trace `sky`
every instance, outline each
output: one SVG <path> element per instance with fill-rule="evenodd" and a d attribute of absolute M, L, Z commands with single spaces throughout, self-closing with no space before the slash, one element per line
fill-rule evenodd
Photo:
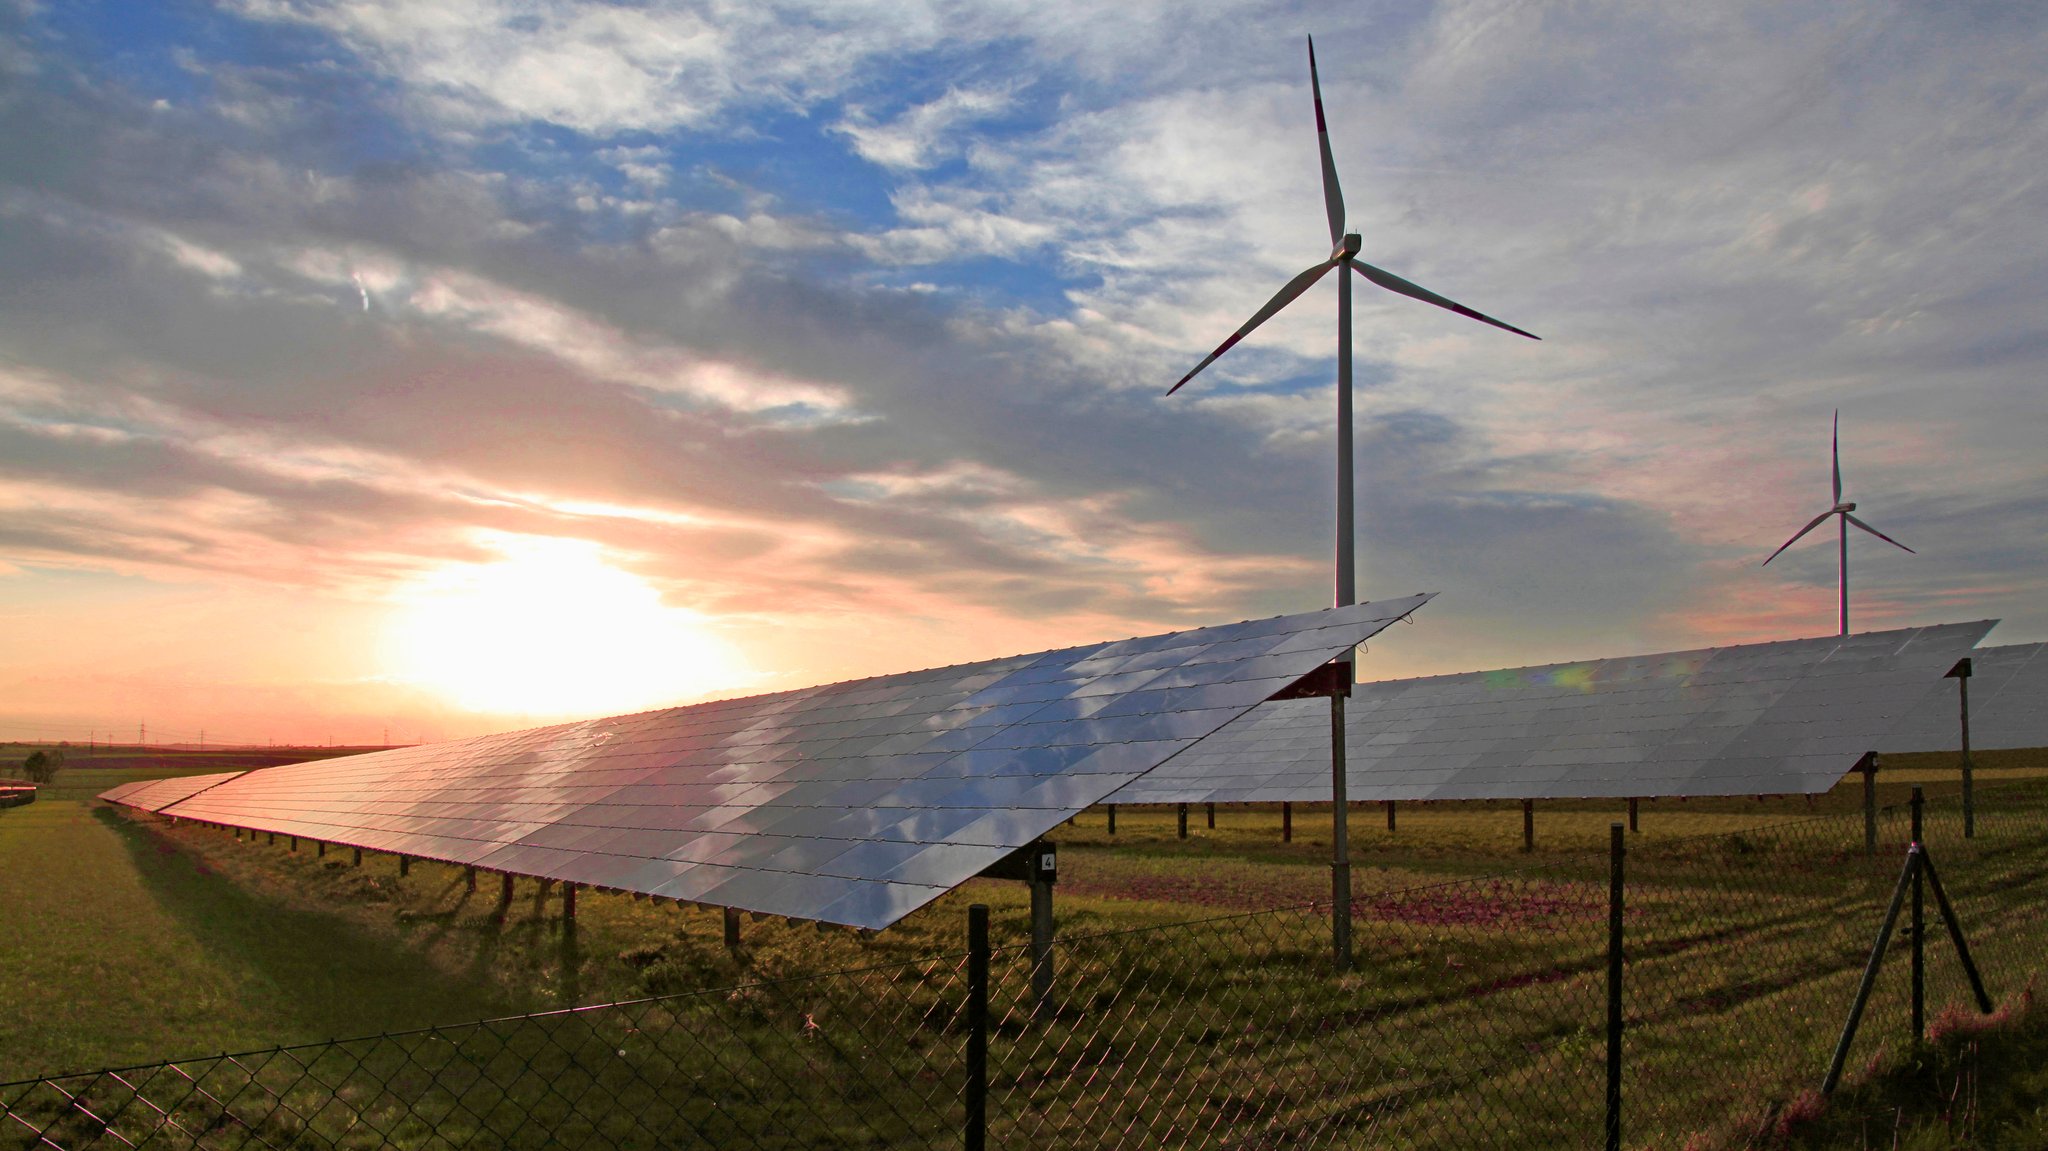
<path fill-rule="evenodd" d="M 1328 605 L 1333 541 L 1335 285 L 1328 279 L 1169 399 L 1165 390 L 1297 272 L 1328 255 L 1304 37 L 1315 35 L 1332 147 L 1362 258 L 1543 337 L 1535 342 L 1357 283 L 1359 595 L 1442 594 L 1364 654 L 1361 676 L 1384 678 L 1813 635 L 1835 630 L 1836 558 L 1830 529 L 1759 565 L 1830 501 L 1828 439 L 1839 408 L 1845 497 L 1913 556 L 1862 534 L 1850 542 L 1853 630 L 1999 617 L 1994 643 L 2048 639 L 2043 299 L 2048 299 L 2048 19 L 2027 3 L 1047 3 L 1042 0 L 599 4 L 564 0 L 0 0 L 0 738 L 405 743 L 815 684 Z"/>

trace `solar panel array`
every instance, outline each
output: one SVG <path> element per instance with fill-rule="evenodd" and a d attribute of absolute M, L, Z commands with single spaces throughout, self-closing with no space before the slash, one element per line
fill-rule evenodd
<path fill-rule="evenodd" d="M 1969 691 L 1972 749 L 2048 748 L 2048 643 L 1979 648 L 1965 654 L 1973 661 Z M 1960 749 L 1960 697 L 1955 682 L 1951 680 L 1922 700 L 1881 742 L 1882 751 L 1923 752 Z"/>
<path fill-rule="evenodd" d="M 1347 788 L 1352 800 L 1509 799 L 1734 795 L 1826 791 L 1940 682 L 1940 678 L 1993 624 L 1979 622 L 1373 683 L 1359 684 L 1347 706 Z M 1330 797 L 1329 710 L 1323 699 L 1268 702 L 1110 797 L 1114 803 L 1327 801 Z"/>
<path fill-rule="evenodd" d="M 803 690 L 248 772 L 169 806 L 166 814 L 545 878 L 865 928 L 882 928 L 960 884 L 1428 601 L 1417 597 L 1173 633 Z"/>
<path fill-rule="evenodd" d="M 160 812 L 172 805 L 245 773 L 241 771 L 224 772 L 125 783 L 100 794 L 99 798 L 150 812 Z"/>

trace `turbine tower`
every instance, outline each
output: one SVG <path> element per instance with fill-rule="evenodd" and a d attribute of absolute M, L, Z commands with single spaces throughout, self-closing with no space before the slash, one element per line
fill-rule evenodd
<path fill-rule="evenodd" d="M 1329 142 L 1311 36 L 1308 47 L 1324 197 L 1332 250 L 1329 256 L 1291 279 L 1250 319 L 1168 390 L 1170 395 L 1334 269 L 1339 269 L 1337 351 L 1337 455 L 1335 601 L 1338 608 L 1356 603 L 1353 454 L 1352 286 L 1348 271 L 1384 288 L 1532 339 L 1536 336 L 1473 310 L 1356 258 L 1363 247 L 1360 235 L 1345 232 L 1345 208 Z M 1331 692 L 1333 965 L 1340 972 L 1349 969 L 1351 960 L 1350 917 L 1351 895 L 1344 711 L 1351 678 L 1347 653 L 1341 689 Z"/>
<path fill-rule="evenodd" d="M 1835 411 L 1832 454 L 1833 507 L 1816 517 L 1763 561 L 1764 566 L 1831 516 L 1838 516 L 1838 546 L 1839 634 L 1846 636 L 1849 631 L 1849 583 L 1847 557 L 1847 527 L 1851 524 L 1909 553 L 1914 551 L 1854 516 L 1857 504 L 1842 500 L 1842 484 L 1839 460 L 1839 409 Z"/>
<path fill-rule="evenodd" d="M 1311 36 L 1309 58 L 1325 205 L 1332 248 L 1331 254 L 1287 283 L 1243 325 L 1167 391 L 1171 395 L 1253 331 L 1296 299 L 1333 269 L 1342 267 L 1381 287 L 1531 339 L 1540 337 L 1471 309 L 1356 258 L 1363 245 L 1359 233 L 1346 233 L 1344 202 L 1330 147 Z M 1337 353 L 1338 371 L 1337 414 L 1336 607 L 1356 603 L 1353 467 L 1351 282 L 1348 276 L 1339 274 Z"/>

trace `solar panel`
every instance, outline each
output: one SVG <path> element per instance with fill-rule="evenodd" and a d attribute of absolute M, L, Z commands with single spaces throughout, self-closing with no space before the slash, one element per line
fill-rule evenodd
<path fill-rule="evenodd" d="M 1172 633 L 735 700 L 267 769 L 224 782 L 170 807 L 167 814 L 539 877 L 858 927 L 882 928 L 961 883 L 1428 601 L 1418 597 Z"/>
<path fill-rule="evenodd" d="M 1964 654 L 1972 660 L 1969 693 L 1972 749 L 2048 748 L 2048 643 L 1979 648 Z M 1960 698 L 1955 682 L 1947 681 L 1921 701 L 1880 743 L 1883 751 L 1920 752 L 1960 749 Z"/>
<path fill-rule="evenodd" d="M 161 812 L 164 808 L 245 773 L 236 771 L 141 781 L 120 785 L 98 795 L 100 799 L 151 812 Z"/>
<path fill-rule="evenodd" d="M 1734 795 L 1826 791 L 1930 690 L 1993 624 L 1980 622 L 1361 684 L 1346 707 L 1347 787 L 1351 800 L 1504 799 Z M 1331 796 L 1328 703 L 1308 699 L 1267 702 L 1111 796 L 1115 803 L 1327 801 Z"/>

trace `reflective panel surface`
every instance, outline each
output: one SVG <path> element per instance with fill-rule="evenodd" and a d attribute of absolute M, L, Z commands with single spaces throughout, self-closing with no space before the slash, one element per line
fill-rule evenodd
<path fill-rule="evenodd" d="M 120 785 L 100 794 L 97 798 L 147 811 L 160 812 L 166 807 L 241 775 L 242 771 L 227 772 L 134 782 Z"/>
<path fill-rule="evenodd" d="M 1417 597 L 1172 633 L 794 691 L 248 772 L 162 809 L 167 814 L 521 874 L 866 928 L 884 927 L 961 883 L 1428 601 Z"/>
<path fill-rule="evenodd" d="M 1978 648 L 1965 654 L 1972 660 L 1972 675 L 1969 680 L 1970 732 L 1972 749 L 2048 748 L 2048 643 Z M 1961 748 L 1961 701 L 1956 679 L 1946 679 L 1900 722 L 1884 739 L 1881 750 L 1897 752 L 1953 751 Z"/>
<path fill-rule="evenodd" d="M 1347 790 L 1353 801 L 1744 795 L 1826 791 L 1868 751 L 1885 749 L 1885 733 L 1930 695 L 1954 688 L 1940 678 L 1993 624 L 1980 622 L 1361 684 L 1346 703 Z M 1114 803 L 1329 801 L 1330 793 L 1329 701 L 1307 699 L 1267 702 L 1111 796 Z"/>

